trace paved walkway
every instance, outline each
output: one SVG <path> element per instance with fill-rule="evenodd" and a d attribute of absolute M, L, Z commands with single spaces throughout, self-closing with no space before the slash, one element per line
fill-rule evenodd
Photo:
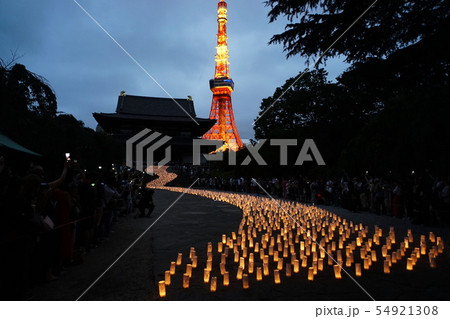
<path fill-rule="evenodd" d="M 215 248 L 223 233 L 230 237 L 231 232 L 238 230 L 242 215 L 239 209 L 228 204 L 186 194 L 181 198 L 123 258 L 114 265 L 108 273 L 84 296 L 83 300 L 159 300 L 157 289 L 157 282 L 163 279 L 164 271 L 169 269 L 170 262 L 175 260 L 180 251 L 186 259 L 191 247 L 195 247 L 202 266 L 195 270 L 188 289 L 182 289 L 182 275 L 186 263 L 183 261 L 183 270 L 178 269 L 176 275 L 172 276 L 172 283 L 167 289 L 167 300 L 370 300 L 358 285 L 345 275 L 339 280 L 335 280 L 332 271 L 328 267 L 316 276 L 313 282 L 308 281 L 305 268 L 290 278 L 282 277 L 282 285 L 274 285 L 272 275 L 259 282 L 251 278 L 249 290 L 242 290 L 242 282 L 230 277 L 230 287 L 222 287 L 220 273 L 217 292 L 213 293 L 209 292 L 209 286 L 203 283 L 203 272 L 207 243 L 212 242 Z M 129 217 L 122 219 L 111 239 L 89 254 L 85 264 L 71 268 L 58 280 L 39 287 L 34 290 L 35 300 L 75 300 L 109 265 L 179 197 L 179 193 L 157 190 L 154 197 L 156 207 L 151 219 L 133 219 Z M 427 262 L 421 262 L 411 271 L 407 272 L 400 265 L 392 268 L 392 273 L 388 275 L 383 274 L 382 263 L 375 265 L 371 271 L 358 279 L 358 283 L 377 300 L 450 300 L 450 270 L 449 251 L 447 246 L 445 253 L 439 256 L 437 269 L 430 269 Z M 412 227 L 413 232 L 427 233 L 430 229 L 414 225 L 403 225 L 406 221 L 365 213 L 357 214 L 338 208 L 330 208 L 337 214 L 358 223 L 363 222 L 371 231 L 376 223 L 381 227 L 393 225 L 398 232 L 403 227 Z M 448 236 L 448 228 L 432 228 L 436 235 Z M 234 276 L 237 268 L 229 269 Z"/>

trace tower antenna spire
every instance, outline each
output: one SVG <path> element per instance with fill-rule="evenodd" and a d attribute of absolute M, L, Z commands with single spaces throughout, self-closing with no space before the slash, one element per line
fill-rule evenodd
<path fill-rule="evenodd" d="M 210 88 L 213 93 L 212 103 L 209 118 L 216 120 L 216 124 L 206 133 L 202 137 L 207 139 L 224 141 L 224 145 L 216 151 L 224 151 L 228 149 L 234 151 L 241 149 L 243 145 L 238 133 L 235 123 L 231 99 L 231 94 L 234 89 L 234 83 L 229 74 L 229 58 L 227 30 L 227 13 L 228 9 L 226 1 L 221 0 L 218 4 L 218 13 L 217 17 L 218 25 L 217 43 L 215 61 L 215 71 L 214 78 L 210 80 Z"/>

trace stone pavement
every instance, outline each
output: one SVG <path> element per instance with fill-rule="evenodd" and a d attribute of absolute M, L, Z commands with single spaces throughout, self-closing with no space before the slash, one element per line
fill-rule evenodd
<path fill-rule="evenodd" d="M 84 297 L 83 300 L 160 300 L 158 293 L 157 282 L 164 279 L 164 271 L 169 269 L 171 261 L 175 261 L 178 253 L 183 253 L 184 260 L 182 270 L 178 267 L 176 275 L 172 276 L 172 283 L 167 288 L 167 297 L 163 300 L 356 300 L 371 300 L 345 273 L 342 279 L 336 281 L 329 267 L 315 276 L 313 283 L 307 280 L 306 269 L 301 268 L 300 272 L 287 279 L 282 273 L 280 286 L 273 283 L 273 274 L 258 282 L 251 276 L 249 290 L 242 289 L 242 282 L 232 278 L 237 269 L 230 269 L 230 286 L 224 288 L 216 266 L 212 274 L 218 278 L 217 292 L 209 292 L 209 285 L 203 283 L 203 270 L 206 259 L 207 242 L 212 242 L 215 250 L 223 234 L 230 236 L 231 232 L 237 232 L 243 214 L 238 208 L 228 204 L 192 195 L 185 194 L 126 255 L 111 268 Z M 156 190 L 154 198 L 156 207 L 151 218 L 135 219 L 128 217 L 122 220 L 109 240 L 88 255 L 85 264 L 71 268 L 58 280 L 36 288 L 34 292 L 35 300 L 74 300 L 144 231 L 161 215 L 180 194 L 161 190 Z M 446 236 L 446 251 L 438 257 L 438 268 L 430 269 L 424 256 L 413 271 L 406 271 L 401 265 L 394 265 L 390 275 L 383 274 L 382 263 L 378 263 L 367 273 L 357 279 L 358 283 L 376 300 L 450 300 L 450 270 L 448 232 L 447 228 L 432 229 L 437 236 Z M 355 214 L 339 208 L 329 208 L 335 213 L 351 220 L 364 223 L 372 231 L 375 223 L 387 230 L 386 226 L 394 225 L 399 232 L 405 221 L 366 213 L 362 214 Z M 200 266 L 194 270 L 189 289 L 182 288 L 182 277 L 190 248 L 195 246 Z M 421 226 L 407 225 L 423 234 L 430 229 Z"/>

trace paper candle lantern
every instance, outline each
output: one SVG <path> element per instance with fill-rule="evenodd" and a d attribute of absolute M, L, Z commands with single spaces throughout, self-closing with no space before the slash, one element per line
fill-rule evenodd
<path fill-rule="evenodd" d="M 279 256 L 279 252 L 278 251 L 274 251 L 273 257 L 273 261 L 276 262 L 278 262 Z"/>
<path fill-rule="evenodd" d="M 252 253 L 250 253 L 249 258 L 249 262 L 254 262 L 254 254 Z"/>
<path fill-rule="evenodd" d="M 171 262 L 170 270 L 170 274 L 173 275 L 175 274 L 176 264 L 176 262 Z"/>
<path fill-rule="evenodd" d="M 437 267 L 436 258 L 433 256 L 431 256 L 430 259 L 430 266 L 431 268 L 435 268 Z"/>
<path fill-rule="evenodd" d="M 254 252 L 257 253 L 260 251 L 260 246 L 258 242 L 256 244 L 255 242 Z"/>
<path fill-rule="evenodd" d="M 248 271 L 251 275 L 254 271 L 254 262 L 250 261 L 249 262 L 248 267 Z"/>
<path fill-rule="evenodd" d="M 212 277 L 211 280 L 210 286 L 210 290 L 211 292 L 215 292 L 217 288 L 217 277 Z"/>
<path fill-rule="evenodd" d="M 269 256 L 267 255 L 266 254 L 263 258 L 263 263 L 268 263 L 269 261 Z"/>
<path fill-rule="evenodd" d="M 239 251 L 236 251 L 234 254 L 234 262 L 237 263 L 239 262 Z"/>
<path fill-rule="evenodd" d="M 198 257 L 196 256 L 195 255 L 192 259 L 192 268 L 197 268 L 198 262 Z"/>
<path fill-rule="evenodd" d="M 269 274 L 269 267 L 268 263 L 263 263 L 263 272 L 264 276 L 268 276 Z"/>
<path fill-rule="evenodd" d="M 222 276 L 226 271 L 226 264 L 224 263 L 220 263 L 220 270 Z"/>
<path fill-rule="evenodd" d="M 186 272 L 189 276 L 191 279 L 192 275 L 192 264 L 187 264 L 186 267 Z"/>
<path fill-rule="evenodd" d="M 383 245 L 382 248 L 382 256 L 384 259 L 387 255 L 387 250 L 388 250 L 386 245 Z"/>
<path fill-rule="evenodd" d="M 335 265 L 333 266 L 334 270 L 335 277 L 336 279 L 340 279 L 342 278 L 341 273 L 341 267 L 339 265 Z"/>
<path fill-rule="evenodd" d="M 242 280 L 243 278 L 243 289 L 248 289 L 249 287 L 249 282 L 248 275 L 246 274 L 244 274 Z"/>
<path fill-rule="evenodd" d="M 256 276 L 257 281 L 261 281 L 262 279 L 262 269 L 261 267 L 257 267 Z"/>
<path fill-rule="evenodd" d="M 292 275 L 292 268 L 291 264 L 287 263 L 286 266 L 286 277 L 291 277 Z"/>
<path fill-rule="evenodd" d="M 314 277 L 314 271 L 313 267 L 309 267 L 308 270 L 308 279 L 309 281 L 313 281 Z"/>
<path fill-rule="evenodd" d="M 223 243 L 222 242 L 218 242 L 218 250 L 217 248 L 218 253 L 222 253 L 223 249 Z"/>
<path fill-rule="evenodd" d="M 223 277 L 223 285 L 225 286 L 229 286 L 229 272 L 225 271 L 227 272 L 224 272 Z"/>
<path fill-rule="evenodd" d="M 170 271 L 165 271 L 165 279 L 164 281 L 166 286 L 169 286 L 171 283 L 171 276 Z"/>
<path fill-rule="evenodd" d="M 166 296 L 165 281 L 160 281 L 158 282 L 159 290 L 159 296 L 163 298 L 163 297 L 167 297 Z"/>
<path fill-rule="evenodd" d="M 363 261 L 364 267 L 364 269 L 367 270 L 370 268 L 369 262 L 369 258 L 367 257 L 365 258 L 364 259 L 364 263 Z"/>
<path fill-rule="evenodd" d="M 307 266 L 307 258 L 305 255 L 302 259 L 302 265 L 300 265 L 304 268 L 308 267 Z"/>
<path fill-rule="evenodd" d="M 182 261 L 182 253 L 178 253 L 177 259 L 176 261 L 176 265 L 179 266 L 181 265 Z"/>
<path fill-rule="evenodd" d="M 227 243 L 227 238 L 225 234 L 222 234 L 222 243 L 225 244 Z"/>
<path fill-rule="evenodd" d="M 413 260 L 412 258 L 408 258 L 407 260 L 407 264 L 406 269 L 409 270 L 413 270 Z"/>
<path fill-rule="evenodd" d="M 212 270 L 212 260 L 207 260 L 206 264 L 206 268 L 210 271 Z"/>
<path fill-rule="evenodd" d="M 209 271 L 206 267 L 204 270 L 204 283 L 208 283 L 210 280 L 210 269 Z"/>
<path fill-rule="evenodd" d="M 236 277 L 237 280 L 241 280 L 243 275 L 243 270 L 245 270 L 241 267 L 239 267 L 238 270 Z"/>
<path fill-rule="evenodd" d="M 245 269 L 245 259 L 244 257 L 240 257 L 239 262 L 239 267 L 240 267 L 244 269 Z"/>
<path fill-rule="evenodd" d="M 283 268 L 283 258 L 279 258 L 278 260 L 277 267 L 278 270 L 282 270 Z"/>
<path fill-rule="evenodd" d="M 184 273 L 183 276 L 183 288 L 189 288 L 189 280 L 190 278 L 188 274 L 186 273 Z"/>
<path fill-rule="evenodd" d="M 390 261 L 386 260 L 384 262 L 384 272 L 385 274 L 389 274 L 390 272 L 389 262 Z"/>
<path fill-rule="evenodd" d="M 294 273 L 298 273 L 299 271 L 299 260 L 295 259 L 293 264 L 294 266 Z"/>
<path fill-rule="evenodd" d="M 355 263 L 355 274 L 357 277 L 361 277 L 361 264 L 359 263 Z"/>
<path fill-rule="evenodd" d="M 274 280 L 275 284 L 280 284 L 281 282 L 279 271 L 280 270 L 276 269 L 274 271 Z"/>
<path fill-rule="evenodd" d="M 319 260 L 317 262 L 317 269 L 320 271 L 324 270 L 323 269 L 323 258 L 319 258 Z"/>

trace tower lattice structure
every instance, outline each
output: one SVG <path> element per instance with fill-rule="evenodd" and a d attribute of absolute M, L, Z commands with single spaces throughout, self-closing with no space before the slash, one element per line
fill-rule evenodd
<path fill-rule="evenodd" d="M 214 78 L 210 80 L 210 88 L 213 93 L 212 103 L 209 118 L 216 120 L 216 124 L 206 133 L 203 135 L 203 139 L 220 140 L 225 144 L 215 152 L 228 150 L 236 151 L 243 147 L 243 145 L 238 133 L 235 123 L 232 106 L 231 95 L 234 89 L 234 83 L 229 74 L 229 53 L 227 39 L 227 4 L 225 0 L 218 3 L 218 26 L 217 43 L 215 61 L 215 73 Z"/>

